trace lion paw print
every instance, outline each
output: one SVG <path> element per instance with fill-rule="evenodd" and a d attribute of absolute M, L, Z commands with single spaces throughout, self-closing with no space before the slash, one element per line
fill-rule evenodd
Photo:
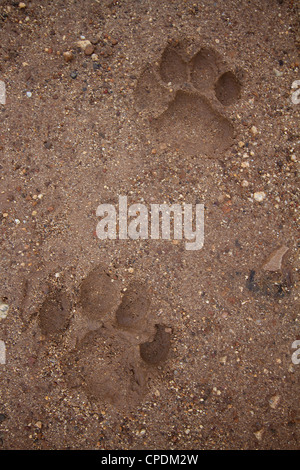
<path fill-rule="evenodd" d="M 73 327 L 69 334 L 74 334 L 77 339 L 75 347 L 65 354 L 62 360 L 62 367 L 68 387 L 82 389 L 91 400 L 112 404 L 120 408 L 134 406 L 147 394 L 149 377 L 156 375 L 157 367 L 163 364 L 168 357 L 171 341 L 171 329 L 162 324 L 155 322 L 148 287 L 141 281 L 132 281 L 121 296 L 120 282 L 115 280 L 100 266 L 90 272 L 81 283 L 76 302 L 77 319 L 72 316 L 72 305 L 63 290 L 53 289 L 46 297 L 39 311 L 39 326 L 44 337 L 59 344 L 73 323 Z"/>
<path fill-rule="evenodd" d="M 188 58 L 181 45 L 168 45 L 164 50 L 158 63 L 152 67 L 148 65 L 140 75 L 134 94 L 136 108 L 139 113 L 149 117 L 150 127 L 154 137 L 160 142 L 180 151 L 187 156 L 199 155 L 210 158 L 219 158 L 232 146 L 234 135 L 234 129 L 232 123 L 225 115 L 225 108 L 235 104 L 241 95 L 241 83 L 233 71 L 228 70 L 227 66 L 213 49 L 202 47 L 193 57 Z"/>

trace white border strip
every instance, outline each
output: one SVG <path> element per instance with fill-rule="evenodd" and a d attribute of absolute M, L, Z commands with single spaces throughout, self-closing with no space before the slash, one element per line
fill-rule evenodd
<path fill-rule="evenodd" d="M 0 80 L 0 104 L 5 105 L 6 103 L 6 87 L 4 82 Z"/>

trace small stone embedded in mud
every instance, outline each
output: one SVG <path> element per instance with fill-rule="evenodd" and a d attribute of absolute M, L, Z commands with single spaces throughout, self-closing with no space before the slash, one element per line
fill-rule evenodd
<path fill-rule="evenodd" d="M 277 77 L 282 77 L 283 76 L 283 72 L 279 71 L 278 70 L 274 68 L 275 69 L 273 69 L 276 76 Z"/>
<path fill-rule="evenodd" d="M 5 319 L 7 317 L 9 309 L 9 305 L 2 302 L 0 304 L 0 319 Z"/>
<path fill-rule="evenodd" d="M 259 132 L 258 131 L 256 127 L 257 126 L 252 126 L 251 128 L 251 132 L 254 136 L 255 135 Z"/>
<path fill-rule="evenodd" d="M 52 147 L 52 143 L 48 141 L 45 141 L 44 143 L 44 147 L 48 150 L 50 150 Z"/>
<path fill-rule="evenodd" d="M 274 395 L 274 396 L 270 398 L 269 403 L 269 404 L 272 409 L 276 409 L 280 401 L 280 396 L 278 395 Z"/>
<path fill-rule="evenodd" d="M 81 40 L 76 43 L 79 48 L 83 51 L 85 51 L 86 47 L 90 45 L 92 45 L 90 41 L 85 39 L 83 40 Z"/>
<path fill-rule="evenodd" d="M 261 191 L 262 192 L 255 192 L 254 195 L 254 200 L 258 202 L 262 202 L 265 199 L 266 195 L 265 193 Z"/>
<path fill-rule="evenodd" d="M 73 71 L 70 73 L 70 77 L 73 79 L 76 79 L 78 75 L 78 72 L 77 71 Z"/>
<path fill-rule="evenodd" d="M 94 46 L 92 44 L 88 44 L 85 48 L 84 51 L 85 55 L 90 56 L 93 54 L 94 50 Z"/>
<path fill-rule="evenodd" d="M 264 263 L 263 268 L 263 270 L 268 271 L 272 271 L 276 272 L 281 270 L 282 261 L 283 257 L 287 252 L 289 248 L 286 246 L 282 246 L 276 250 L 269 256 L 268 260 Z"/>
<path fill-rule="evenodd" d="M 147 363 L 151 365 L 157 365 L 163 362 L 167 359 L 170 347 L 171 337 L 170 329 L 158 324 L 156 327 L 156 333 L 152 342 L 147 342 L 140 345 L 140 355 L 143 360 Z"/>
<path fill-rule="evenodd" d="M 74 55 L 73 55 L 72 51 L 67 51 L 63 53 L 63 57 L 65 61 L 66 62 L 70 62 L 74 59 Z"/>
<path fill-rule="evenodd" d="M 90 42 L 94 45 L 97 45 L 100 41 L 101 40 L 101 36 L 99 35 L 94 36 L 96 37 L 91 38 Z"/>
<path fill-rule="evenodd" d="M 258 441 L 261 441 L 263 436 L 264 431 L 265 430 L 261 429 L 255 432 L 254 433 L 255 436 Z"/>

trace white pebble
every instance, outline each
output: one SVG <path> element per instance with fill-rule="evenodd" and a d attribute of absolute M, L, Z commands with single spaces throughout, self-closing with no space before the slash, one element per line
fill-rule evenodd
<path fill-rule="evenodd" d="M 264 192 L 255 192 L 254 194 L 254 198 L 257 202 L 261 202 L 265 199 L 266 195 Z"/>
<path fill-rule="evenodd" d="M 2 302 L 0 304 L 0 319 L 5 319 L 7 316 L 9 309 L 9 305 Z"/>

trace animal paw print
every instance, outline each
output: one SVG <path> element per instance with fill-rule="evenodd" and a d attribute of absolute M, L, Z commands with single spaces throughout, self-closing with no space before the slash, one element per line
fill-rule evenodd
<path fill-rule="evenodd" d="M 120 284 L 114 279 L 100 266 L 90 272 L 80 285 L 78 299 L 78 308 L 81 313 L 79 319 L 72 318 L 70 301 L 62 290 L 56 289 L 49 293 L 39 311 L 39 325 L 42 333 L 47 339 L 60 343 L 71 323 L 77 323 L 73 329 L 77 338 L 76 346 L 63 357 L 62 364 L 68 388 L 78 388 L 84 391 L 91 400 L 109 403 L 119 408 L 134 406 L 148 393 L 148 380 L 156 371 L 156 367 L 162 365 L 168 357 L 171 341 L 171 329 L 162 324 L 156 324 L 152 318 L 151 299 L 147 285 L 138 281 L 131 281 L 121 299 Z"/>
<path fill-rule="evenodd" d="M 201 48 L 194 56 L 189 59 L 180 44 L 167 46 L 163 52 L 160 61 L 155 67 L 147 66 L 140 75 L 135 92 L 135 105 L 138 112 L 149 117 L 151 131 L 160 143 L 168 144 L 172 149 L 179 149 L 185 156 L 192 156 L 199 155 L 210 158 L 219 158 L 232 146 L 234 135 L 234 129 L 232 123 L 224 114 L 224 110 L 237 102 L 241 94 L 241 83 L 234 73 L 230 71 L 215 51 L 209 48 Z"/>

